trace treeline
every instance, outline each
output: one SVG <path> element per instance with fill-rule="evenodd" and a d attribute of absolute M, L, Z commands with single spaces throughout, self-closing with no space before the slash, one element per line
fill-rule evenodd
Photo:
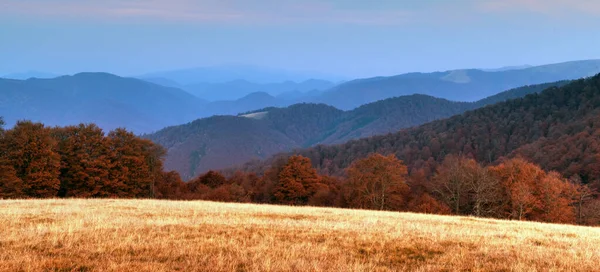
<path fill-rule="evenodd" d="M 503 159 L 496 163 L 483 166 L 468 156 L 449 155 L 433 168 L 415 168 L 411 170 L 393 154 L 386 156 L 376 153 L 352 161 L 341 175 L 331 176 L 319 173 L 309 158 L 298 155 L 277 159 L 261 174 L 237 171 L 226 176 L 218 172 L 210 171 L 186 183 L 182 180 L 177 172 L 164 172 L 162 162 L 165 152 L 163 148 L 122 129 L 117 129 L 106 134 L 94 124 L 51 128 L 39 123 L 24 121 L 7 130 L 0 129 L 0 198 L 40 198 L 63 197 L 101 198 L 150 198 L 194 200 L 198 199 L 215 201 L 319 206 L 445 214 L 467 215 L 496 218 L 594 225 L 600 224 L 600 200 L 597 193 L 600 188 L 600 182 L 584 182 L 578 174 L 566 179 L 557 172 L 549 172 L 521 158 Z"/>
<path fill-rule="evenodd" d="M 148 140 L 142 139 L 123 129 L 116 129 L 105 135 L 102 129 L 93 124 L 63 127 L 47 127 L 40 123 L 25 121 L 18 122 L 12 129 L 3 130 L 0 120 L 0 198 L 94 197 L 111 197 L 134 198 L 153 197 L 156 184 L 167 174 L 163 173 L 162 158 L 165 154 L 164 149 Z"/>
<path fill-rule="evenodd" d="M 393 155 L 385 156 L 375 153 L 365 158 L 354 161 L 346 168 L 344 177 L 334 177 L 318 174 L 308 158 L 294 155 L 285 160 L 278 160 L 260 177 L 253 173 L 236 172 L 228 178 L 217 172 L 211 171 L 187 183 L 180 182 L 174 175 L 157 189 L 157 197 L 172 199 L 199 199 L 217 201 L 321 206 L 443 214 L 467 215 L 494 218 L 594 225 L 600 224 L 600 201 L 597 197 L 598 183 L 586 185 L 576 176 L 566 180 L 557 172 L 545 172 L 538 166 L 519 158 L 507 160 L 493 166 L 484 167 L 472 159 L 461 156 L 448 155 L 430 177 L 420 170 L 409 174 L 404 163 Z"/>

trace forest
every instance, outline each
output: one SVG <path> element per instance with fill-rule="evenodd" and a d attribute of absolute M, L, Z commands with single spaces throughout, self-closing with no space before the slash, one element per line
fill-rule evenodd
<path fill-rule="evenodd" d="M 395 133 L 352 141 L 339 145 L 317 147 L 279 155 L 265 161 L 249 163 L 242 167 L 219 172 L 211 170 L 185 183 L 176 171 L 166 172 L 162 166 L 166 151 L 162 147 L 123 129 L 116 129 L 106 134 L 94 124 L 62 127 L 47 127 L 40 123 L 20 121 L 13 128 L 0 131 L 0 198 L 45 198 L 49 197 L 116 198 L 149 198 L 303 205 L 464 215 L 507 219 L 594 225 L 600 224 L 600 129 L 600 76 L 575 81 L 561 87 L 553 87 L 539 93 L 485 107 L 459 115 Z"/>
<path fill-rule="evenodd" d="M 521 158 L 508 159 L 496 165 L 483 166 L 467 156 L 447 155 L 431 175 L 422 170 L 408 172 L 407 166 L 394 155 L 383 155 L 376 153 L 355 160 L 345 169 L 343 175 L 332 176 L 319 174 L 309 158 L 298 155 L 277 159 L 263 175 L 239 171 L 227 176 L 217 171 L 210 171 L 186 183 L 182 181 L 177 172 L 164 172 L 162 162 L 165 152 L 163 148 L 122 129 L 117 129 L 106 134 L 94 124 L 50 128 L 38 123 L 21 121 L 14 128 L 1 131 L 0 146 L 0 198 L 147 198 L 257 203 L 321 206 L 443 214 L 451 214 L 535 221 L 593 225 L 600 224 L 600 201 L 597 197 L 599 182 L 585 184 L 576 176 L 566 179 L 556 172 L 549 172 Z"/>

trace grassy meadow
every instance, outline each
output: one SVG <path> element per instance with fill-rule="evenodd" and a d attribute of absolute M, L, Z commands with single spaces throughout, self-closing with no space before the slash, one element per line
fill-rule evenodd
<path fill-rule="evenodd" d="M 324 208 L 219 203 L 199 201 L 111 200 L 0 200 L 0 271 L 292 271 L 580 271 L 600 271 L 600 228 L 525 222 L 492 220 L 464 217 Z"/>

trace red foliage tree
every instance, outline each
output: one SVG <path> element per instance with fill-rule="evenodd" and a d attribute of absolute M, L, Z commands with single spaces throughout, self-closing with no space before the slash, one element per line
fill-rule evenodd
<path fill-rule="evenodd" d="M 300 156 L 291 156 L 278 175 L 278 181 L 274 190 L 274 197 L 278 203 L 300 205 L 307 204 L 310 197 L 311 197 L 322 187 L 320 183 L 320 178 L 315 169 L 312 167 L 311 162 L 308 158 Z"/>
<path fill-rule="evenodd" d="M 58 142 L 58 152 L 61 157 L 61 173 L 60 177 L 61 183 L 60 196 L 71 197 L 103 197 L 110 196 L 106 187 L 110 187 L 112 182 L 109 175 L 113 165 L 110 160 L 112 151 L 110 148 L 108 139 L 104 137 L 103 130 L 93 124 L 86 125 L 80 124 L 81 125 L 55 129 L 53 135 Z"/>
<path fill-rule="evenodd" d="M 152 197 L 155 191 L 154 187 L 162 171 L 162 158 L 165 153 L 164 149 L 148 140 L 139 138 L 132 133 L 122 129 L 117 129 L 108 133 L 109 144 L 111 151 L 111 163 L 113 166 L 108 177 L 112 182 L 107 186 L 105 191 L 107 195 L 119 197 Z"/>
<path fill-rule="evenodd" d="M 9 170 L 4 175 L 9 175 L 8 180 L 18 184 L 22 181 L 22 192 L 25 196 L 37 198 L 56 197 L 60 186 L 59 176 L 60 166 L 60 157 L 55 151 L 56 143 L 50 134 L 50 129 L 39 123 L 34 123 L 27 121 L 23 122 L 18 122 L 13 129 L 7 131 L 4 136 L 3 143 L 4 147 L 3 156 L 13 168 L 7 167 L 5 162 L 5 166 Z"/>
<path fill-rule="evenodd" d="M 346 170 L 348 179 L 344 192 L 344 196 L 350 207 L 370 209 L 389 210 L 399 210 L 404 208 L 406 196 L 409 190 L 406 182 L 407 168 L 401 160 L 397 159 L 394 155 L 385 156 L 375 153 L 367 157 L 356 161 Z"/>
<path fill-rule="evenodd" d="M 451 209 L 444 203 L 437 200 L 427 193 L 423 193 L 418 196 L 413 198 L 407 205 L 409 211 L 414 212 L 420 213 L 435 214 L 451 214 Z"/>

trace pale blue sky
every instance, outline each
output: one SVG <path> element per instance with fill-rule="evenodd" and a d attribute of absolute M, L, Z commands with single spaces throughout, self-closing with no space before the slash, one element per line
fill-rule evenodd
<path fill-rule="evenodd" d="M 104 71 L 124 75 L 134 75 L 155 71 L 227 64 L 245 64 L 292 70 L 309 70 L 354 77 L 389 75 L 415 71 L 430 71 L 477 67 L 488 68 L 510 65 L 541 64 L 583 59 L 600 58 L 600 1 L 596 0 L 384 0 L 127 0 L 0 0 L 0 74 L 32 70 L 60 73 L 73 73 L 83 71 Z"/>

